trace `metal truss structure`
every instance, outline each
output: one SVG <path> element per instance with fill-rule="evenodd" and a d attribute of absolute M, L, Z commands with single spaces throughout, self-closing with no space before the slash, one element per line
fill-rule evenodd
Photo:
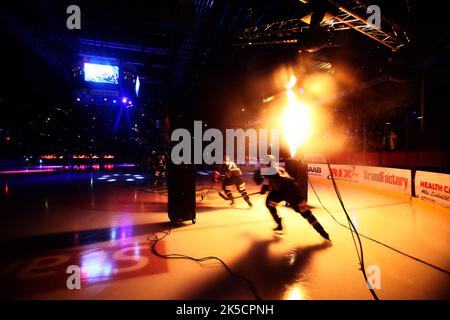
<path fill-rule="evenodd" d="M 401 29 L 396 23 L 387 19 L 382 16 L 381 28 L 377 28 L 368 23 L 362 16 L 367 15 L 366 10 L 367 5 L 358 0 L 343 1 L 337 1 L 329 0 L 329 3 L 334 7 L 330 18 L 326 19 L 319 24 L 321 28 L 329 32 L 343 30 L 353 29 L 388 47 L 393 51 L 397 51 L 411 41 L 406 32 Z M 299 44 L 302 38 L 302 34 L 306 34 L 310 29 L 310 25 L 300 18 L 288 19 L 290 20 L 279 21 L 247 28 L 242 30 L 234 39 L 233 45 L 242 47 L 257 46 L 285 45 L 286 46 Z M 304 0 L 299 0 L 303 3 L 307 2 Z"/>
<path fill-rule="evenodd" d="M 274 22 L 266 24 L 243 29 L 234 39 L 233 45 L 238 46 L 254 46 L 274 44 L 277 45 L 279 44 L 290 45 L 298 43 L 298 36 L 303 32 L 309 30 L 309 26 L 300 19 L 295 18 L 289 20 Z"/>

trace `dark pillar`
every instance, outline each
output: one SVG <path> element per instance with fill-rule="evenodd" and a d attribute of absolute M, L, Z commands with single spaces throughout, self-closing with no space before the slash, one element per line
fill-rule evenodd
<path fill-rule="evenodd" d="M 307 199 L 308 191 L 308 173 L 307 166 L 306 162 L 304 162 L 300 160 L 291 159 L 287 159 L 286 161 L 285 159 L 285 168 L 291 177 L 293 177 L 300 186 L 301 190 L 301 196 L 306 199 Z"/>
<path fill-rule="evenodd" d="M 168 186 L 168 212 L 170 221 L 178 223 L 184 221 L 191 220 L 194 224 L 196 219 L 195 196 L 195 170 L 194 165 L 174 165 L 171 161 L 169 165 Z"/>
<path fill-rule="evenodd" d="M 175 165 L 170 158 L 168 166 L 168 214 L 171 222 L 178 223 L 185 221 L 190 220 L 194 223 L 196 222 L 195 185 L 195 164 L 185 164 Z M 170 135 L 176 128 L 184 128 L 191 132 L 191 136 L 193 136 L 193 120 L 189 114 L 190 108 L 185 104 L 180 104 L 181 108 L 171 107 L 169 110 Z M 170 149 L 169 154 L 173 147 L 173 146 L 179 142 L 170 142 Z M 194 149 L 192 145 L 192 152 Z"/>

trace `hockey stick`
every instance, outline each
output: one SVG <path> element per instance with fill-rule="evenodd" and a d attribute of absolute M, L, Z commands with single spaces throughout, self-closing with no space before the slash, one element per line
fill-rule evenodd
<path fill-rule="evenodd" d="M 201 200 L 204 200 L 210 191 L 213 187 L 215 183 L 216 182 L 212 182 L 210 186 L 206 191 L 205 193 L 201 195 Z"/>
<path fill-rule="evenodd" d="M 221 197 L 226 200 L 232 200 L 230 199 L 226 196 L 226 195 L 219 191 L 220 192 L 218 192 Z M 248 196 L 259 194 L 261 193 L 258 190 L 257 192 L 249 193 Z M 233 197 L 232 196 L 233 201 L 234 199 L 243 198 L 242 194 L 241 196 Z"/>
<path fill-rule="evenodd" d="M 220 192 L 218 192 L 221 197 L 225 200 L 232 200 L 230 199 L 226 196 L 226 195 L 219 191 Z M 249 193 L 248 196 L 254 195 L 261 194 L 258 190 L 257 192 Z M 316 207 L 317 206 L 307 205 L 309 209 L 315 209 Z M 231 198 L 234 200 L 235 199 L 242 198 L 242 196 L 237 196 L 239 197 L 235 197 Z"/>

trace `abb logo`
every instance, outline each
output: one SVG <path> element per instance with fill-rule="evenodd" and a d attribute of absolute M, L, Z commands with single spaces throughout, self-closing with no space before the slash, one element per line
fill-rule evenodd
<path fill-rule="evenodd" d="M 315 173 L 320 174 L 322 172 L 321 167 L 308 167 L 308 172 L 313 173 Z"/>

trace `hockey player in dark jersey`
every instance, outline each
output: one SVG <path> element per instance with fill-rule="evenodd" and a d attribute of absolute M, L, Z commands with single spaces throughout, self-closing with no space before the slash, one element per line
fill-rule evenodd
<path fill-rule="evenodd" d="M 283 229 L 282 218 L 278 215 L 276 207 L 281 201 L 285 201 L 292 209 L 301 214 L 322 237 L 327 240 L 330 240 L 329 236 L 322 226 L 317 220 L 307 205 L 306 200 L 301 195 L 300 187 L 292 177 L 282 168 L 275 165 L 275 157 L 269 154 L 269 162 L 267 165 L 263 165 L 262 168 L 269 169 L 273 172 L 268 171 L 267 173 L 257 170 L 254 175 L 254 179 L 257 184 L 263 184 L 260 194 L 265 194 L 268 190 L 269 193 L 266 199 L 266 206 L 277 224 L 277 226 L 273 231 L 281 232 Z"/>
<path fill-rule="evenodd" d="M 165 185 L 166 173 L 166 158 L 164 154 L 163 154 L 159 156 L 158 157 L 157 161 L 154 167 L 154 176 L 155 182 L 154 180 L 154 185 L 158 185 L 161 181 L 163 185 Z"/>
<path fill-rule="evenodd" d="M 222 184 L 222 188 L 224 191 L 227 198 L 231 201 L 231 205 L 234 205 L 234 200 L 232 194 L 233 185 L 235 186 L 249 206 L 251 207 L 253 206 L 251 202 L 248 194 L 245 187 L 245 183 L 242 178 L 242 172 L 238 166 L 234 162 L 230 161 L 227 156 L 222 164 L 214 174 L 213 178 L 216 183 L 217 182 L 222 173 L 224 177 Z"/>

